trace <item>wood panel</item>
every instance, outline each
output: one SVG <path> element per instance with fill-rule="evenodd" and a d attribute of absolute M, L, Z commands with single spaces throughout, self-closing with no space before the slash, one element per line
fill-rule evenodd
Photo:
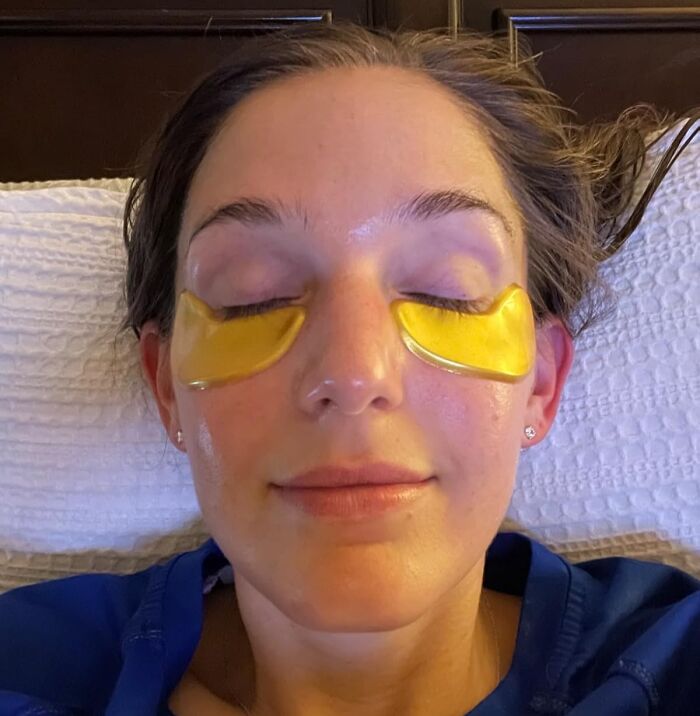
<path fill-rule="evenodd" d="M 7 181 L 123 176 L 131 175 L 137 152 L 177 101 L 199 79 L 231 52 L 242 37 L 298 23 L 332 22 L 333 7 L 316 10 L 273 10 L 262 12 L 247 10 L 134 10 L 46 11 L 0 14 L 0 93 L 4 104 L 0 117 L 0 180 Z"/>
<path fill-rule="evenodd" d="M 538 65 L 548 87 L 561 96 L 569 106 L 576 110 L 583 121 L 613 118 L 626 107 L 637 102 L 644 101 L 681 114 L 700 103 L 700 13 L 700 8 L 602 8 L 560 9 L 504 8 L 495 12 L 494 27 L 507 33 L 514 56 L 522 36 L 527 37 L 534 51 L 541 53 Z"/>
<path fill-rule="evenodd" d="M 170 0 L 164 10 L 161 0 L 123 0 L 116 11 L 112 0 L 92 0 L 84 11 L 79 0 L 23 0 L 21 12 L 15 0 L 0 0 L 0 91 L 4 105 L 0 117 L 0 181 L 129 176 L 138 149 L 154 131 L 177 100 L 246 36 L 291 24 L 334 21 L 339 16 L 365 25 L 409 29 L 448 28 L 450 24 L 511 35 L 511 43 L 526 35 L 541 54 L 540 67 L 547 84 L 579 111 L 583 120 L 607 117 L 642 99 L 679 111 L 699 103 L 700 49 L 697 0 L 673 0 L 679 7 L 664 8 L 664 3 L 651 0 L 615 0 L 626 7 L 611 13 L 603 0 L 538 0 L 539 9 L 529 0 L 306 0 L 300 9 L 293 0 L 246 0 L 245 9 L 236 9 L 236 0 Z"/>

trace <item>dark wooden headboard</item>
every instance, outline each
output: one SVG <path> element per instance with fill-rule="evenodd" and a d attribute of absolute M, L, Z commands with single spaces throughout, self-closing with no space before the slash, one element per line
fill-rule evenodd
<path fill-rule="evenodd" d="M 237 45 L 241 37 L 299 23 L 331 22 L 340 17 L 365 24 L 412 28 L 443 26 L 449 31 L 463 25 L 507 34 L 513 47 L 526 35 L 535 50 L 543 53 L 539 64 L 548 85 L 579 113 L 582 120 L 609 118 L 631 104 L 644 100 L 680 113 L 700 103 L 700 11 L 699 7 L 602 9 L 578 8 L 566 0 L 544 9 L 516 2 L 499 6 L 488 0 L 438 3 L 431 0 L 401 0 L 394 3 L 365 0 L 338 0 L 298 9 L 249 9 L 286 5 L 282 2 L 246 3 L 247 10 L 235 10 L 233 2 L 219 3 L 227 9 L 197 9 L 201 2 L 183 0 L 174 9 L 152 9 L 145 0 L 130 9 L 108 9 L 109 2 L 91 2 L 88 10 L 62 9 L 60 2 L 30 2 L 20 11 L 6 0 L 0 0 L 0 181 L 132 176 L 136 153 L 180 97 Z"/>

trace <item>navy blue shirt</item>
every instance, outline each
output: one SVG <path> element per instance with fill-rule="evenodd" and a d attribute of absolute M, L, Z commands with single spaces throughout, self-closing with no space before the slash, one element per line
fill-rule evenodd
<path fill-rule="evenodd" d="M 469 716 L 567 714 L 574 716 L 687 716 L 700 713 L 700 580 L 672 566 L 629 558 L 613 557 L 572 564 L 533 539 L 515 532 L 498 533 L 487 551 L 483 586 L 523 597 L 515 651 L 510 669 L 493 692 L 470 712 Z M 0 595 L 0 716 L 55 716 L 103 714 L 107 716 L 173 716 L 166 702 L 194 655 L 202 629 L 204 594 L 222 573 L 233 574 L 228 561 L 212 538 L 200 547 L 131 575 L 95 574 L 79 575 L 16 588 Z"/>

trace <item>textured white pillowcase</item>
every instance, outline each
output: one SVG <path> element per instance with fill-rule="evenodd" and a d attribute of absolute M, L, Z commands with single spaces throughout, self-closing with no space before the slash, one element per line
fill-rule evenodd
<path fill-rule="evenodd" d="M 168 442 L 153 400 L 141 376 L 135 337 L 129 332 L 114 340 L 124 308 L 120 295 L 125 262 L 120 223 L 129 179 L 0 183 L 0 592 L 28 583 L 86 572 L 130 573 L 200 545 L 209 536 L 200 515 L 187 458 Z M 544 441 L 521 454 L 516 487 L 502 530 L 517 530 L 534 537 L 572 561 L 616 555 L 666 562 L 700 577 L 700 480 L 698 476 L 699 370 L 700 249 L 696 238 L 700 200 L 700 143 L 696 139 L 677 161 L 655 195 L 640 226 L 620 252 L 602 267 L 620 296 L 616 315 L 577 340 L 574 363 L 553 428 Z M 640 179 L 637 195 L 643 190 L 655 160 L 672 139 L 668 137 L 655 148 Z"/>
<path fill-rule="evenodd" d="M 512 501 L 501 530 L 517 530 L 534 537 L 573 562 L 617 555 L 667 563 L 700 577 L 700 321 L 700 245 L 697 239 L 700 216 L 700 139 L 697 135 L 676 161 L 653 196 L 641 222 L 621 250 L 600 268 L 618 296 L 616 315 L 582 335 L 576 343 L 574 363 L 563 392 L 558 415 L 545 441 L 522 454 Z M 663 151 L 670 145 L 677 132 L 670 132 L 651 150 L 634 191 L 636 203 Z"/>
<path fill-rule="evenodd" d="M 154 403 L 140 373 L 136 338 L 131 331 L 114 340 L 124 309 L 120 294 L 126 259 L 120 232 L 127 180 L 85 181 L 0 185 L 0 465 L 0 589 L 83 572 L 132 572 L 199 544 L 206 539 L 186 458 L 168 443 Z"/>

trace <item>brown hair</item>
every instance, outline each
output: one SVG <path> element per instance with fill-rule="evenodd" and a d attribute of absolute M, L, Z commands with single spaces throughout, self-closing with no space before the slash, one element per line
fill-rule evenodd
<path fill-rule="evenodd" d="M 203 79 L 184 100 L 145 149 L 145 170 L 136 172 L 126 200 L 123 231 L 128 259 L 125 286 L 127 312 L 120 329 L 132 328 L 138 337 L 145 321 L 155 319 L 164 338 L 170 335 L 174 313 L 177 238 L 190 182 L 211 141 L 230 111 L 243 97 L 275 79 L 334 67 L 388 65 L 419 71 L 446 87 L 465 110 L 481 122 L 523 218 L 529 294 L 538 325 L 551 314 L 560 318 L 572 336 L 577 336 L 612 309 L 613 292 L 599 275 L 598 265 L 616 251 L 639 221 L 645 204 L 670 164 L 667 160 L 676 140 L 659 164 L 648 190 L 624 226 L 620 227 L 645 156 L 647 132 L 672 125 L 673 117 L 644 104 L 628 109 L 613 123 L 578 125 L 556 95 L 546 90 L 528 48 L 522 43 L 518 61 L 512 61 L 506 41 L 466 30 L 454 37 L 439 29 L 425 31 L 370 29 L 345 21 L 292 28 L 246 39 L 221 65 Z"/>

